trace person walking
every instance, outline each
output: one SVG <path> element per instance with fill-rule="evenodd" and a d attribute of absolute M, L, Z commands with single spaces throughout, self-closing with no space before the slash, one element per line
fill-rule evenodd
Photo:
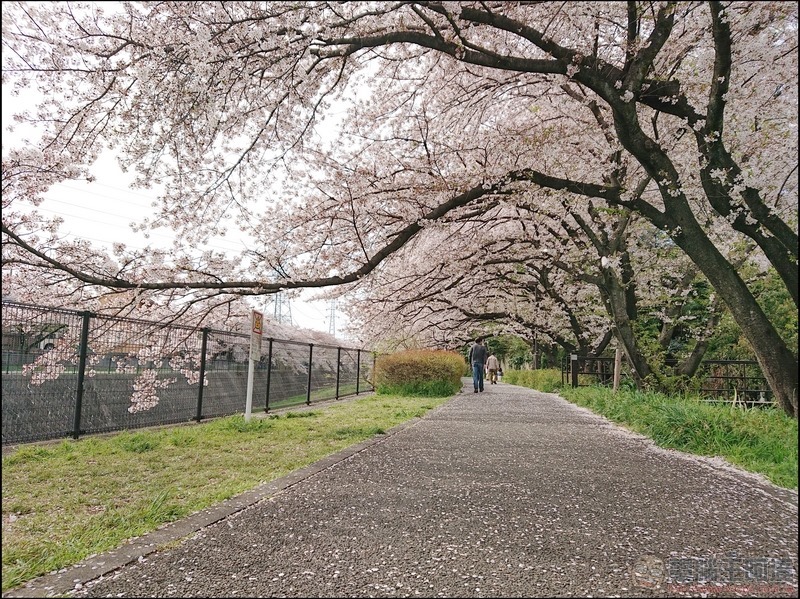
<path fill-rule="evenodd" d="M 483 342 L 483 338 L 479 337 L 475 339 L 475 343 L 471 346 L 469 354 L 469 362 L 472 368 L 474 393 L 484 392 L 484 373 L 487 356 L 487 349 Z"/>
<path fill-rule="evenodd" d="M 487 359 L 486 364 L 486 368 L 488 372 L 490 384 L 496 384 L 498 380 L 498 373 L 500 366 L 499 362 L 493 352 Z"/>

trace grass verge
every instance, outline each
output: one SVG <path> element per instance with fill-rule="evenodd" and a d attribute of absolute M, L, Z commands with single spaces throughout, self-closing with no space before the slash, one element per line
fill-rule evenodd
<path fill-rule="evenodd" d="M 740 468 L 763 475 L 776 485 L 796 490 L 798 486 L 798 421 L 788 416 L 779 408 L 747 408 L 726 404 L 713 404 L 691 397 L 679 398 L 653 393 L 622 391 L 615 394 L 610 389 L 596 388 L 563 389 L 562 396 L 579 405 L 583 405 L 652 439 L 660 446 L 705 456 L 720 456 Z"/>
<path fill-rule="evenodd" d="M 778 486 L 798 490 L 798 421 L 788 416 L 779 408 L 746 408 L 729 404 L 717 404 L 705 402 L 698 398 L 666 396 L 662 394 L 622 390 L 615 393 L 607 387 L 560 388 L 556 392 L 569 401 L 586 408 L 651 439 L 659 446 L 704 456 L 719 456 L 742 469 L 762 475 Z"/>
<path fill-rule="evenodd" d="M 313 409 L 275 414 L 245 422 L 242 414 L 195 425 L 121 433 L 116 435 L 23 446 L 2 458 L 2 591 L 14 588 L 38 576 L 78 563 L 89 556 L 116 548 L 125 541 L 278 478 L 336 452 L 386 431 L 439 405 L 449 399 L 374 395 Z"/>

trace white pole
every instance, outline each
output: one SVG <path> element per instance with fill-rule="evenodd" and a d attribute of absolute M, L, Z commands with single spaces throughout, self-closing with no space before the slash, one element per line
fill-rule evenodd
<path fill-rule="evenodd" d="M 254 382 L 254 377 L 255 361 L 250 358 L 249 363 L 247 385 L 246 400 L 245 421 L 249 422 L 251 418 L 252 406 L 252 398 Z"/>
<path fill-rule="evenodd" d="M 251 418 L 252 408 L 252 396 L 253 392 L 255 363 L 260 360 L 261 354 L 261 343 L 263 327 L 263 314 L 253 309 L 251 317 L 251 332 L 248 374 L 246 397 L 245 422 L 249 422 Z"/>

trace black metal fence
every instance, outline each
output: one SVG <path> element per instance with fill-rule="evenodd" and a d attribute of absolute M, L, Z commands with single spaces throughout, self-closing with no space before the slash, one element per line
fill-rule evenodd
<path fill-rule="evenodd" d="M 161 425 L 173 424 L 245 412 L 246 406 L 251 337 L 246 334 L 178 326 L 3 301 L 2 312 L 2 445 L 11 444 Z M 373 391 L 372 374 L 376 355 L 366 350 L 322 345 L 270 338 L 266 329 L 259 362 L 255 362 L 252 386 L 252 412 L 263 411 Z"/>
<path fill-rule="evenodd" d="M 774 406 L 774 397 L 757 362 L 742 360 L 704 360 L 693 378 L 695 386 L 691 389 L 708 401 L 717 402 L 733 402 L 747 406 Z M 609 386 L 613 385 L 614 365 L 615 357 L 587 356 L 580 356 L 573 354 L 562 362 L 562 384 L 574 387 L 600 384 Z M 621 380 L 632 380 L 631 371 L 627 361 L 623 358 L 621 368 Z M 678 361 L 667 361 L 667 366 L 676 366 Z"/>

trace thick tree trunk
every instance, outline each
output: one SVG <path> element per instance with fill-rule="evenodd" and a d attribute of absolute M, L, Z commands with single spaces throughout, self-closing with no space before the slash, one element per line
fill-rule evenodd
<path fill-rule="evenodd" d="M 667 155 L 643 133 L 638 123 L 636 111 L 631 107 L 617 105 L 615 109 L 615 130 L 624 147 L 630 151 L 645 168 L 652 179 L 657 182 L 664 205 L 663 211 L 639 198 L 631 202 L 632 207 L 658 228 L 668 232 L 673 241 L 684 251 L 703 273 L 730 310 L 732 316 L 749 342 L 777 402 L 788 415 L 797 418 L 798 360 L 771 323 L 734 267 L 721 253 L 697 221 L 680 184 L 680 176 Z"/>
<path fill-rule="evenodd" d="M 632 369 L 633 376 L 638 388 L 643 389 L 646 379 L 654 373 L 644 356 L 639 349 L 635 334 L 631 325 L 629 314 L 628 297 L 624 288 L 618 280 L 614 272 L 606 268 L 603 275 L 607 307 L 611 314 L 616 330 L 616 336 Z"/>
<path fill-rule="evenodd" d="M 798 360 L 780 336 L 732 265 L 721 254 L 696 221 L 688 206 L 684 203 L 677 202 L 672 207 L 670 220 L 680 222 L 681 231 L 672 237 L 701 270 L 728 307 L 732 316 L 751 345 L 766 379 L 778 403 L 789 416 L 797 418 Z"/>

